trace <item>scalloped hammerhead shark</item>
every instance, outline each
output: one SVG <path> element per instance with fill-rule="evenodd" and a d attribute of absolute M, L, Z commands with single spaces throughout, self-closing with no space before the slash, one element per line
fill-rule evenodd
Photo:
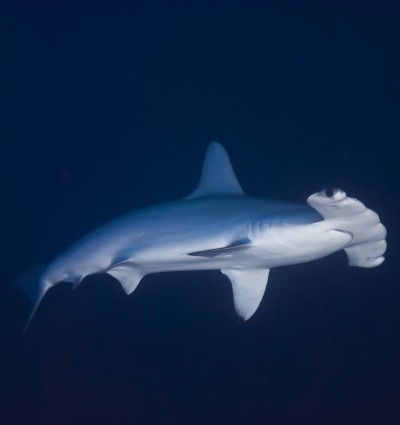
<path fill-rule="evenodd" d="M 312 261 L 344 249 L 350 266 L 373 267 L 380 265 L 384 260 L 383 255 L 386 249 L 386 229 L 380 222 L 378 215 L 354 198 L 347 197 L 344 191 L 337 189 L 326 189 L 307 198 L 308 205 L 303 205 L 246 196 L 243 192 L 233 170 L 228 154 L 219 143 L 212 142 L 207 149 L 199 185 L 191 195 L 182 200 L 169 202 L 142 209 L 110 222 L 86 236 L 60 255 L 36 276 L 35 280 L 20 278 L 14 284 L 26 292 L 33 303 L 27 326 L 45 293 L 52 287 L 62 282 L 70 282 L 75 289 L 87 275 L 106 273 L 118 280 L 127 294 L 132 293 L 145 275 L 158 272 L 200 270 L 219 270 L 228 277 L 232 285 L 235 309 L 240 318 L 247 320 L 255 313 L 264 294 L 271 268 Z"/>

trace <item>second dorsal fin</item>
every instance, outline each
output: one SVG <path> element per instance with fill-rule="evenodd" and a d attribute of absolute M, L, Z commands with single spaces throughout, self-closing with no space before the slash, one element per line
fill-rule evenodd
<path fill-rule="evenodd" d="M 199 198 L 204 196 L 227 195 L 242 195 L 244 194 L 235 174 L 228 155 L 223 146 L 216 142 L 211 142 L 206 153 L 201 176 L 200 181 L 196 189 L 187 199 Z"/>

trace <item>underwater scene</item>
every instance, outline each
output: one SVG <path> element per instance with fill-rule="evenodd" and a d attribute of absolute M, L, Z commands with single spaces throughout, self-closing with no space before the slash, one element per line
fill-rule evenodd
<path fill-rule="evenodd" d="M 400 354 L 399 220 L 398 143 L 400 139 L 400 62 L 398 53 L 400 5 L 395 2 L 370 3 L 205 1 L 201 2 L 145 2 L 81 3 L 58 1 L 7 3 L 0 18 L 3 37 L 3 109 L 0 139 L 0 166 L 2 193 L 2 273 L 0 297 L 0 423 L 6 425 L 104 425 L 260 425 L 335 424 L 394 425 L 400 423 Z"/>

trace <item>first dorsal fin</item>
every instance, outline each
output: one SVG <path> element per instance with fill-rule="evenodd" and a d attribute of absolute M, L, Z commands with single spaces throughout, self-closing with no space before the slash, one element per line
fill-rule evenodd
<path fill-rule="evenodd" d="M 187 199 L 191 199 L 205 196 L 222 195 L 242 195 L 244 194 L 235 174 L 228 155 L 223 146 L 216 142 L 211 142 L 206 153 L 199 184 L 197 188 Z"/>

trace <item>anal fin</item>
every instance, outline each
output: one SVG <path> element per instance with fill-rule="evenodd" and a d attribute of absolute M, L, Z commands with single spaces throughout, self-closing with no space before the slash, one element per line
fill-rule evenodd
<path fill-rule="evenodd" d="M 245 321 L 249 319 L 256 311 L 260 304 L 266 288 L 269 274 L 269 269 L 245 269 L 237 267 L 223 268 L 221 272 L 227 276 L 231 282 L 233 291 L 235 309 L 237 314 Z"/>

